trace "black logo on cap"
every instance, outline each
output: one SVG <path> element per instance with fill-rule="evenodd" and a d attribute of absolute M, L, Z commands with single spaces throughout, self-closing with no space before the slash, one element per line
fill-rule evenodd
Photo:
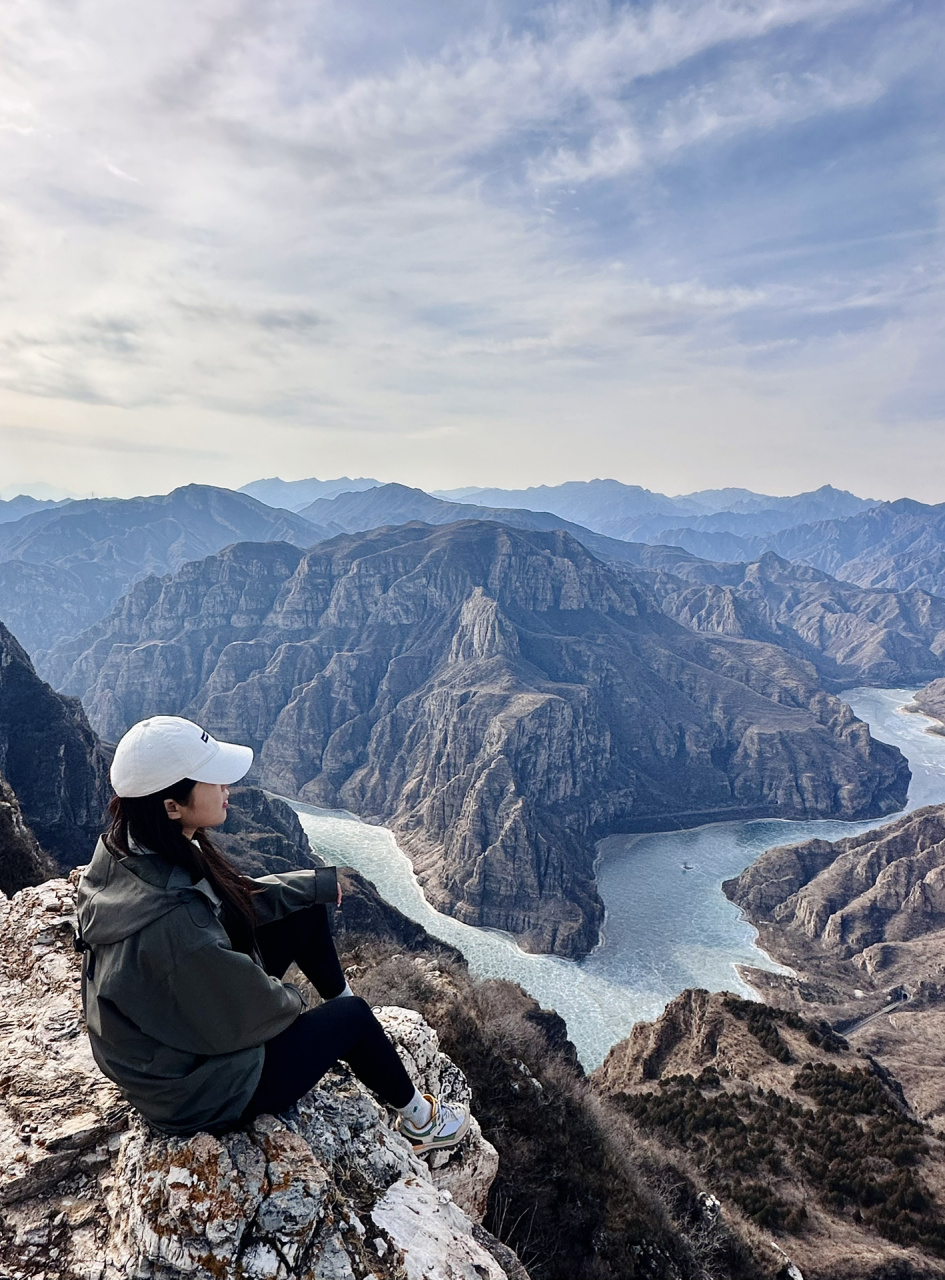
<path fill-rule="evenodd" d="M 201 733 L 201 740 L 206 744 L 209 740 L 209 734 L 205 731 Z"/>

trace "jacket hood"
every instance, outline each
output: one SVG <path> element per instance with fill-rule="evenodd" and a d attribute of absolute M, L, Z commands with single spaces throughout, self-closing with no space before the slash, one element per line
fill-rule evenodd
<path fill-rule="evenodd" d="M 103 840 L 99 839 L 90 864 L 80 878 L 77 895 L 77 915 L 82 938 L 91 945 L 112 943 L 133 935 L 198 894 L 209 899 L 215 908 L 221 900 L 205 879 L 194 885 L 185 870 L 156 855 L 138 853 L 119 858 L 110 853 Z"/>

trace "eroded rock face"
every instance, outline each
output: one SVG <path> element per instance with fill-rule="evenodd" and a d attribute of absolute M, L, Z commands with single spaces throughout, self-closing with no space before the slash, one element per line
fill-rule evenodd
<path fill-rule="evenodd" d="M 881 943 L 903 943 L 945 931 L 945 806 L 930 806 L 914 812 L 885 827 L 835 842 L 816 841 L 767 851 L 737 878 L 726 883 L 725 892 L 756 922 L 770 921 L 815 940 L 844 959 L 854 958 Z"/>
<path fill-rule="evenodd" d="M 941 671 L 945 649 L 945 600 L 915 588 L 901 592 L 867 589 L 839 581 L 807 564 L 793 564 L 768 551 L 754 563 L 711 563 L 666 547 L 640 548 L 640 564 L 650 568 L 649 583 L 665 611 L 677 621 L 697 631 L 776 643 L 794 656 L 811 662 L 833 691 L 861 683 L 890 685 L 921 680 Z"/>
<path fill-rule="evenodd" d="M 945 806 L 932 806 L 912 812 L 887 826 L 836 842 L 817 841 L 768 851 L 737 878 L 722 886 L 759 929 L 764 950 L 796 971 L 794 976 L 753 971 L 748 979 L 775 1003 L 782 1003 L 808 1017 L 828 1019 L 853 1044 L 868 1051 L 896 1075 L 919 1116 L 939 1132 L 945 1130 L 945 1089 L 941 1067 L 945 1045 Z"/>
<path fill-rule="evenodd" d="M 478 1225 L 498 1160 L 475 1122 L 463 1145 L 424 1161 L 394 1132 L 390 1116 L 347 1071 L 333 1074 L 281 1119 L 264 1115 L 247 1128 L 216 1137 L 202 1133 L 187 1139 L 158 1135 L 132 1111 L 94 1065 L 82 1024 L 78 957 L 70 948 L 75 872 L 70 882 L 55 879 L 0 903 L 0 1272 L 6 1277 L 56 1276 L 56 1280 L 160 1280 L 236 1278 L 330 1280 L 406 1277 L 417 1280 L 527 1280 L 523 1268 Z M 416 1013 L 388 1008 L 378 1012 L 422 1088 L 462 1102 L 470 1095 L 463 1075 L 438 1049 L 435 1032 Z"/>
<path fill-rule="evenodd" d="M 61 871 L 88 861 L 100 831 L 108 800 L 107 755 L 91 729 L 78 699 L 60 695 L 38 677 L 28 656 L 12 634 L 0 622 L 0 773 L 14 792 L 23 817 L 42 848 L 54 858 Z"/>
<path fill-rule="evenodd" d="M 186 714 L 227 740 L 245 741 L 257 751 L 256 779 L 271 790 L 394 825 L 431 903 L 468 923 L 508 929 L 530 949 L 580 955 L 595 944 L 602 910 L 593 879 L 594 843 L 607 831 L 685 825 L 736 815 L 853 816 L 888 812 L 904 798 L 909 769 L 898 751 L 875 742 L 847 708 L 819 688 L 813 669 L 769 644 L 693 633 L 666 618 L 638 575 L 604 566 L 564 532 L 533 533 L 477 521 L 437 529 L 416 525 L 339 538 L 303 554 L 287 546 L 242 545 L 185 568 L 158 588 L 144 582 L 98 627 L 50 659 L 68 690 L 81 694 L 99 731 L 115 736 L 145 714 Z"/>
<path fill-rule="evenodd" d="M 926 714 L 940 721 L 945 722 L 945 679 L 940 678 L 933 681 L 915 694 L 915 704 Z"/>
<path fill-rule="evenodd" d="M 22 813 L 17 796 L 0 775 L 0 894 L 10 896 L 25 886 L 40 883 L 56 873 L 54 866 L 40 848 Z"/>

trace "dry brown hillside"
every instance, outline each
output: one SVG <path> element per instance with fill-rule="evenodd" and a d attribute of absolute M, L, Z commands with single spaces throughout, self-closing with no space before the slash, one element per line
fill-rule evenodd
<path fill-rule="evenodd" d="M 629 1038 L 615 1047 L 591 1080 L 636 1125 L 660 1144 L 667 1156 L 689 1163 L 721 1201 L 722 1210 L 747 1238 L 758 1228 L 795 1263 L 807 1280 L 877 1280 L 945 1276 L 945 1172 L 941 1139 L 911 1111 L 896 1080 L 868 1055 L 851 1048 L 824 1023 L 817 1025 L 790 1011 L 698 990 L 681 993 L 654 1024 L 637 1024 Z"/>

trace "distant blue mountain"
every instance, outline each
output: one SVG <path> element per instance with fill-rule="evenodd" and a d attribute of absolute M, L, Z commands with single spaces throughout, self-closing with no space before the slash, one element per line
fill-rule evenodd
<path fill-rule="evenodd" d="M 28 514 L 17 520 L 0 524 L 0 617 L 31 654 L 95 622 L 138 579 L 150 574 L 161 575 L 236 542 L 288 542 L 299 547 L 313 545 L 330 533 L 290 511 L 275 509 L 249 496 L 213 486 L 187 485 L 166 495 L 125 499 L 93 499 L 70 501 Z"/>
<path fill-rule="evenodd" d="M 242 487 L 238 492 L 244 493 L 270 506 L 297 511 L 319 498 L 331 498 L 343 492 L 360 492 L 377 486 L 382 482 L 364 477 L 353 479 L 346 477 L 329 480 L 321 480 L 314 478 L 291 481 L 273 478 L 254 481 Z"/>
<path fill-rule="evenodd" d="M 20 494 L 9 500 L 0 500 L 0 524 L 15 521 L 32 512 L 62 505 L 63 501 L 37 499 L 30 495 Z"/>
<path fill-rule="evenodd" d="M 778 497 L 735 488 L 702 491 L 673 497 L 610 479 L 599 479 L 517 490 L 493 489 L 468 489 L 436 492 L 438 498 L 489 507 L 504 507 L 550 512 L 609 537 L 655 543 L 674 541 L 667 535 L 682 528 L 712 533 L 731 533 L 741 538 L 765 535 L 801 524 L 853 515 L 877 505 L 874 501 L 825 485 L 818 490 L 787 497 Z"/>

